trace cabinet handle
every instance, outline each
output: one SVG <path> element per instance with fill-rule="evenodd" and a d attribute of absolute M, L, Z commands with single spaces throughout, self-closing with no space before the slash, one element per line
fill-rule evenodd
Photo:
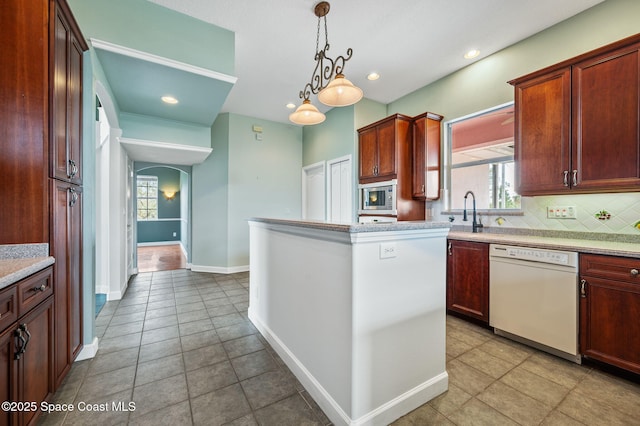
<path fill-rule="evenodd" d="M 421 192 L 424 193 L 425 191 L 425 187 L 424 183 L 421 187 Z"/>
<path fill-rule="evenodd" d="M 582 298 L 586 298 L 587 294 L 586 293 L 586 280 L 582 279 L 580 282 L 580 297 Z"/>
<path fill-rule="evenodd" d="M 568 177 L 569 172 L 569 171 L 567 170 L 563 171 L 563 173 L 564 177 L 563 178 L 563 183 L 565 187 L 567 187 L 569 186 Z"/>
<path fill-rule="evenodd" d="M 69 188 L 69 193 L 71 194 L 71 198 L 69 202 L 69 206 L 73 208 L 78 200 L 78 195 L 76 191 L 72 188 Z"/>
<path fill-rule="evenodd" d="M 71 165 L 71 171 L 69 175 L 70 178 L 74 178 L 77 174 L 78 172 L 78 168 L 75 161 L 70 159 L 69 162 L 70 167 Z"/>
<path fill-rule="evenodd" d="M 42 286 L 34 287 L 33 286 L 32 291 L 37 292 L 44 292 L 46 289 L 46 285 L 44 284 L 40 285 Z"/>
<path fill-rule="evenodd" d="M 26 324 L 21 324 L 18 329 L 14 331 L 14 335 L 17 337 L 20 342 L 18 349 L 14 356 L 14 360 L 19 360 L 26 350 L 31 337 L 31 335 L 28 330 Z M 26 340 L 22 333 L 24 332 L 27 336 Z"/>
<path fill-rule="evenodd" d="M 630 274 L 633 276 L 638 276 L 639 272 L 638 269 L 631 269 Z"/>
<path fill-rule="evenodd" d="M 448 255 L 451 256 L 452 256 L 452 244 L 450 241 L 448 244 Z"/>
<path fill-rule="evenodd" d="M 578 185 L 577 179 L 577 175 L 578 171 L 577 170 L 573 170 L 572 175 L 572 186 L 574 186 L 574 187 Z"/>

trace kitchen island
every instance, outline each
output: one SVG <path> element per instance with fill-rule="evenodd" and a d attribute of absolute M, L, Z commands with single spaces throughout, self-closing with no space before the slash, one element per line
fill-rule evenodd
<path fill-rule="evenodd" d="M 249 317 L 335 425 L 385 425 L 446 391 L 448 387 L 445 348 L 446 239 L 450 224 L 439 222 L 412 222 L 357 224 L 341 224 L 270 219 L 250 219 L 250 296 Z"/>

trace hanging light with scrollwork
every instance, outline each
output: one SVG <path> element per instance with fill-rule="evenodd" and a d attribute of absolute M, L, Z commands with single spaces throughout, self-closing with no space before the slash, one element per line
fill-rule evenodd
<path fill-rule="evenodd" d="M 318 19 L 315 60 L 316 64 L 310 81 L 298 95 L 303 101 L 296 111 L 289 115 L 289 119 L 296 124 L 307 125 L 319 124 L 325 120 L 325 115 L 316 108 L 309 99 L 312 93 L 317 95 L 319 101 L 328 106 L 337 107 L 352 105 L 359 101 L 363 95 L 363 91 L 345 78 L 343 73 L 345 64 L 352 56 L 352 49 L 348 48 L 345 56 L 339 56 L 334 59 L 328 56 L 329 45 L 326 19 L 330 6 L 328 2 L 322 1 L 315 5 L 314 12 Z M 322 19 L 324 23 L 324 29 L 325 39 L 324 48 L 320 51 L 320 29 Z"/>

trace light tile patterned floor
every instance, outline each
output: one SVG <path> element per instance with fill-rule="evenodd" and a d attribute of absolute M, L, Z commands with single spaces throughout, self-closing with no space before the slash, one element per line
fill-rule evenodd
<path fill-rule="evenodd" d="M 228 275 L 208 274 L 179 270 L 140 274 L 134 279 L 122 301 L 106 303 L 96 322 L 101 349 L 94 359 L 75 363 L 64 383 L 54 396 L 54 403 L 109 403 L 109 411 L 61 412 L 42 416 L 38 424 L 49 425 L 95 424 L 170 425 L 326 425 L 331 423 L 247 318 L 248 296 L 248 273 Z M 447 353 L 450 384 L 448 392 L 396 421 L 393 425 L 640 425 L 640 386 L 595 370 L 564 361 L 494 335 L 489 331 L 453 317 L 447 317 Z M 114 411 L 111 402 L 135 403 L 135 411 Z"/>

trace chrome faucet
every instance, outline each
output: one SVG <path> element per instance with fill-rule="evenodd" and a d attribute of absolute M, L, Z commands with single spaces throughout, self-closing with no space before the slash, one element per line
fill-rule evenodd
<path fill-rule="evenodd" d="M 473 212 L 472 231 L 473 233 L 477 233 L 479 228 L 481 228 L 484 226 L 482 224 L 477 222 L 476 203 L 475 194 L 471 191 L 467 191 L 467 192 L 464 196 L 464 204 L 463 217 L 463 221 L 468 221 L 466 205 L 466 201 L 469 194 L 473 197 Z"/>

